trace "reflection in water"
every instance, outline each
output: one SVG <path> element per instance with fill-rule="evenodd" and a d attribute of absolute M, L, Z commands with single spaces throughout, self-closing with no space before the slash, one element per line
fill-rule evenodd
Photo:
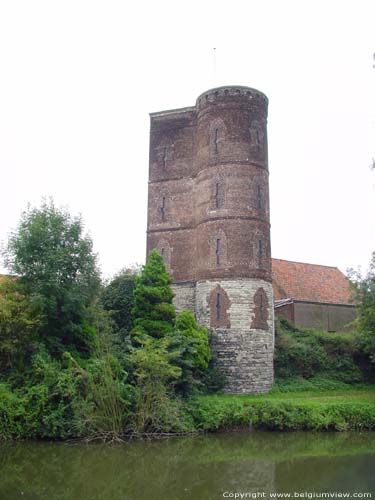
<path fill-rule="evenodd" d="M 223 499 L 223 492 L 250 492 L 289 491 L 293 492 L 346 491 L 375 492 L 375 480 L 372 472 L 375 468 L 375 433 L 269 433 L 256 432 L 250 433 L 233 433 L 181 438 L 149 442 L 133 442 L 115 446 L 103 445 L 76 445 L 35 442 L 0 445 L 0 499 L 65 500 L 177 500 L 181 499 L 204 500 Z"/>
<path fill-rule="evenodd" d="M 286 461 L 278 464 L 276 476 L 276 485 L 277 491 L 314 492 L 372 492 L 375 496 L 375 479 L 374 475 L 375 463 L 375 453 L 371 455 L 361 455 L 338 457 L 313 457 L 300 460 L 296 460 Z"/>

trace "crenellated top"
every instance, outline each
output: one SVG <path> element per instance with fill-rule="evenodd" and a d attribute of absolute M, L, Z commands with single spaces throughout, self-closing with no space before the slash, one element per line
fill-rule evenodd
<path fill-rule="evenodd" d="M 207 107 L 218 104 L 241 101 L 242 103 L 246 102 L 250 105 L 256 105 L 267 109 L 268 105 L 268 99 L 265 94 L 253 88 L 244 86 L 223 86 L 207 90 L 199 96 L 196 101 L 196 108 L 199 113 Z"/>

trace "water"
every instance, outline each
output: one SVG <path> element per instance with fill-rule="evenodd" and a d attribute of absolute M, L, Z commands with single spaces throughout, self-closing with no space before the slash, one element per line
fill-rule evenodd
<path fill-rule="evenodd" d="M 28 442 L 14 444 L 6 443 L 0 445 L 0 500 L 48 500 L 213 500 L 227 498 L 235 498 L 234 494 L 247 493 L 248 498 L 269 498 L 271 492 L 297 492 L 300 496 L 291 498 L 306 498 L 320 492 L 341 493 L 371 493 L 375 500 L 375 433 L 279 433 L 263 432 L 243 433 L 238 432 L 146 442 L 132 442 L 121 445 L 76 445 L 60 443 Z"/>

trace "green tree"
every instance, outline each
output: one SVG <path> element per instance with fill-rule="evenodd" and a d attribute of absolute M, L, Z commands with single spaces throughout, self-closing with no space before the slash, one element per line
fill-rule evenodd
<path fill-rule="evenodd" d="M 122 339 L 127 337 L 132 327 L 133 321 L 132 310 L 134 306 L 134 291 L 137 274 L 137 268 L 133 269 L 124 269 L 113 278 L 105 287 L 101 296 L 101 302 L 103 309 L 109 312 L 113 321 L 114 321 L 116 330 Z"/>
<path fill-rule="evenodd" d="M 165 267 L 162 256 L 156 251 L 151 251 L 141 274 L 137 279 L 134 295 L 134 306 L 133 310 L 134 326 L 132 331 L 133 347 L 129 356 L 129 360 L 132 366 L 132 376 L 138 391 L 135 414 L 133 419 L 134 431 L 138 433 L 181 431 L 185 429 L 185 425 L 181 410 L 181 402 L 174 395 L 175 386 L 181 379 L 182 369 L 178 360 L 182 354 L 181 343 L 175 329 L 175 309 L 172 303 L 173 297 L 173 292 L 170 286 L 172 280 Z"/>
<path fill-rule="evenodd" d="M 170 286 L 172 280 L 165 267 L 162 256 L 154 249 L 149 255 L 146 264 L 136 282 L 134 293 L 134 301 L 133 316 L 134 320 L 133 337 L 136 343 L 139 336 L 146 335 L 155 338 L 165 337 L 164 336 L 173 332 L 175 320 L 175 308 L 172 302 L 174 294 Z"/>
<path fill-rule="evenodd" d="M 375 253 L 374 251 L 369 270 L 367 274 L 364 278 L 358 273 L 351 271 L 350 276 L 353 284 L 354 294 L 357 304 L 357 318 L 355 323 L 358 330 L 358 342 L 361 348 L 375 365 Z"/>
<path fill-rule="evenodd" d="M 39 331 L 51 354 L 59 354 L 68 348 L 84 352 L 89 352 L 94 333 L 89 324 L 88 310 L 95 300 L 99 290 L 100 278 L 91 239 L 83 234 L 83 224 L 80 217 L 72 217 L 66 210 L 56 208 L 52 201 L 44 201 L 40 208 L 29 208 L 23 213 L 18 227 L 11 235 L 4 253 L 5 263 L 9 270 L 17 276 L 32 304 L 39 312 L 42 319 Z"/>
<path fill-rule="evenodd" d="M 6 277 L 2 277 L 0 281 L 0 372 L 4 373 L 12 369 L 16 369 L 21 370 L 24 363 L 25 359 L 32 349 L 32 345 L 36 338 L 36 334 L 40 321 L 34 309 L 27 299 L 20 284 L 14 278 Z"/>
<path fill-rule="evenodd" d="M 185 396 L 191 393 L 200 386 L 204 373 L 208 368 L 211 355 L 210 351 L 208 333 L 206 328 L 198 325 L 194 315 L 190 310 L 183 310 L 177 318 L 175 331 L 171 334 L 172 344 L 179 352 L 179 356 L 174 360 L 175 364 L 181 368 L 181 380 L 176 384 L 176 389 Z"/>

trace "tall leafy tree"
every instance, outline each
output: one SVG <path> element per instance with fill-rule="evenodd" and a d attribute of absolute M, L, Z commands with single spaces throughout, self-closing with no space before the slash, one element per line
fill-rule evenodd
<path fill-rule="evenodd" d="M 152 250 L 149 255 L 146 263 L 140 275 L 137 280 L 134 292 L 134 304 L 133 313 L 134 323 L 133 334 L 135 338 L 140 335 L 146 335 L 156 338 L 160 338 L 172 332 L 174 328 L 175 318 L 175 308 L 172 302 L 174 294 L 170 286 L 172 280 L 167 271 L 161 255 L 156 250 Z"/>
<path fill-rule="evenodd" d="M 132 310 L 134 306 L 134 290 L 138 272 L 138 268 L 131 269 L 124 269 L 113 278 L 105 287 L 101 295 L 101 302 L 103 309 L 109 312 L 117 330 L 123 340 L 128 335 L 132 327 L 133 319 L 132 314 Z"/>
<path fill-rule="evenodd" d="M 371 361 L 375 364 L 375 253 L 374 251 L 369 270 L 367 274 L 364 278 L 357 273 L 352 271 L 350 276 L 353 283 L 354 293 L 357 303 L 357 317 L 356 324 L 359 334 L 358 341 L 363 351 L 367 354 Z"/>
<path fill-rule="evenodd" d="M 52 354 L 57 354 L 68 348 L 75 349 L 81 352 L 88 351 L 95 331 L 89 325 L 89 308 L 96 299 L 100 284 L 100 277 L 95 255 L 93 251 L 91 238 L 83 233 L 83 224 L 80 217 L 72 217 L 67 210 L 56 208 L 52 200 L 43 202 L 40 208 L 28 208 L 22 215 L 18 227 L 11 235 L 4 253 L 6 267 L 17 276 L 32 304 L 38 311 L 42 319 L 39 332 Z"/>
<path fill-rule="evenodd" d="M 135 428 L 136 432 L 158 432 L 162 429 L 176 428 L 179 423 L 178 403 L 172 397 L 174 384 L 181 378 L 181 369 L 175 362 L 180 353 L 174 344 L 175 309 L 172 303 L 174 293 L 170 286 L 172 280 L 167 271 L 161 255 L 156 251 L 151 251 L 140 275 L 137 280 L 134 292 L 133 324 L 132 337 L 134 347 L 131 352 L 129 358 L 133 368 L 133 375 L 138 391 L 136 401 Z"/>

